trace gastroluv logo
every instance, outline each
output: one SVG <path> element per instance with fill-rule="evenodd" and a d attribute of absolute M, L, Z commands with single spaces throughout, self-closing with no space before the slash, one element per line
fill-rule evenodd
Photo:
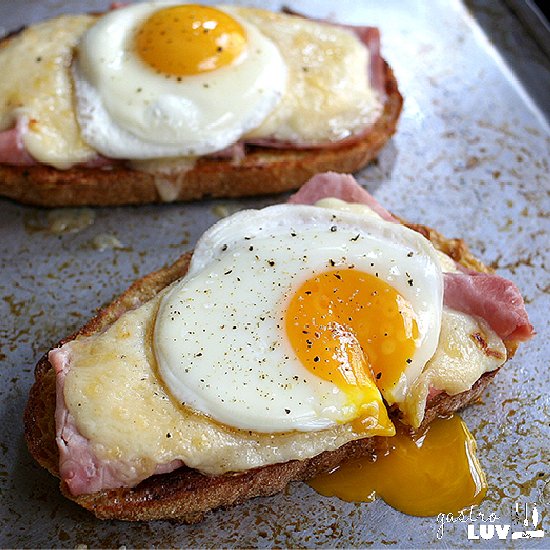
<path fill-rule="evenodd" d="M 437 537 L 440 541 L 444 535 L 445 525 L 450 524 L 463 523 L 467 524 L 467 539 L 472 540 L 490 540 L 495 538 L 501 540 L 508 540 L 542 538 L 546 535 L 542 525 L 543 515 L 537 503 L 527 504 L 516 502 L 512 510 L 510 522 L 503 521 L 496 513 L 486 515 L 473 509 L 475 505 L 462 511 L 457 515 L 449 514 L 440 514 L 437 518 L 439 525 L 437 532 Z"/>
<path fill-rule="evenodd" d="M 539 512 L 536 504 L 532 505 L 531 523 L 528 518 L 528 504 L 524 505 L 525 514 L 523 522 L 523 529 L 517 530 L 513 529 L 511 524 L 490 523 L 477 525 L 473 523 L 469 523 L 467 529 L 468 540 L 478 540 L 483 539 L 488 540 L 492 539 L 495 535 L 501 540 L 512 539 L 521 539 L 540 538 L 544 537 L 544 531 L 542 528 L 542 517 L 539 517 Z M 520 514 L 520 504 L 516 502 L 515 511 L 512 515 L 519 518 Z M 532 521 L 533 529 L 529 528 Z"/>

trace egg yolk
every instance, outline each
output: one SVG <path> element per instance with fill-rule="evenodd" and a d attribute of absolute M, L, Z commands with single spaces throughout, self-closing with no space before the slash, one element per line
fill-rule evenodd
<path fill-rule="evenodd" d="M 358 389 L 374 378 L 378 387 L 382 390 L 391 389 L 399 380 L 414 354 L 419 333 L 414 311 L 409 303 L 389 284 L 373 275 L 353 269 L 335 269 L 320 274 L 305 281 L 292 298 L 286 312 L 286 331 L 293 348 L 304 366 L 316 375 L 333 383 L 351 396 L 354 401 Z"/>
<path fill-rule="evenodd" d="M 319 476 L 309 482 L 310 486 L 324 496 L 336 496 L 347 501 L 371 502 L 378 496 L 391 506 L 404 513 L 415 516 L 434 516 L 440 513 L 457 513 L 466 507 L 479 504 L 484 498 L 487 488 L 485 477 L 475 454 L 476 446 L 475 440 L 460 417 L 456 415 L 445 419 L 440 418 L 431 423 L 426 433 L 415 440 L 410 435 L 401 433 L 388 440 L 389 450 L 374 461 L 364 458 L 345 463 L 329 474 Z"/>
<path fill-rule="evenodd" d="M 164 8 L 152 14 L 138 29 L 136 37 L 136 50 L 141 59 L 158 72 L 173 76 L 186 76 L 208 72 L 230 64 L 243 53 L 246 43 L 246 34 L 241 25 L 229 15 L 217 9 L 210 7 L 191 4 Z"/>

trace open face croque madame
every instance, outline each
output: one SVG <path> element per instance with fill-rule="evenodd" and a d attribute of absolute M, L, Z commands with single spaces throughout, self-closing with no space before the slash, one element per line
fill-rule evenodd
<path fill-rule="evenodd" d="M 46 206 L 123 204 L 195 199 L 207 196 L 235 196 L 265 194 L 295 189 L 315 173 L 326 170 L 356 171 L 373 158 L 394 132 L 402 103 L 393 73 L 380 55 L 380 33 L 374 27 L 338 25 L 290 14 L 227 5 L 215 7 L 167 2 L 147 2 L 123 6 L 101 15 L 64 15 L 32 26 L 4 38 L 0 44 L 0 70 L 4 76 L 0 85 L 0 194 L 28 203 Z"/>
<path fill-rule="evenodd" d="M 171 266 L 141 279 L 78 332 L 53 348 L 39 363 L 25 416 L 28 445 L 36 459 L 61 479 L 62 492 L 100 517 L 136 520 L 169 518 L 195 522 L 209 509 L 280 491 L 288 482 L 328 472 L 352 458 L 382 454 L 400 438 L 419 438 L 439 415 L 449 415 L 477 398 L 501 366 L 533 332 L 519 291 L 510 281 L 491 273 L 470 254 L 462 241 L 446 239 L 426 226 L 402 224 L 348 176 L 331 173 L 314 176 L 287 204 L 240 212 L 217 223 L 203 235 L 194 249 Z M 453 511 L 471 503 L 462 498 L 438 505 Z M 424 462 L 433 465 L 451 452 L 447 443 L 436 457 Z M 427 507 L 410 513 L 432 513 Z"/>

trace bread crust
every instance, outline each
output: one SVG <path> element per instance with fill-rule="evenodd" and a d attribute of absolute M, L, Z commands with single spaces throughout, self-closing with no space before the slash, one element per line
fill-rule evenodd
<path fill-rule="evenodd" d="M 394 73 L 384 61 L 386 97 L 381 115 L 362 139 L 354 143 L 335 148 L 313 149 L 273 149 L 247 145 L 245 157 L 240 162 L 227 159 L 200 158 L 192 169 L 177 173 L 155 174 L 136 170 L 120 165 L 109 169 L 77 167 L 66 170 L 59 170 L 46 165 L 26 166 L 16 166 L 0 164 L 0 194 L 25 204 L 46 207 L 79 206 L 114 206 L 166 202 L 159 193 L 158 184 L 171 187 L 171 200 L 187 201 L 210 197 L 236 197 L 272 194 L 296 189 L 317 173 L 328 171 L 354 173 L 373 160 L 386 142 L 395 132 L 403 102 Z"/>
<path fill-rule="evenodd" d="M 70 494 L 66 485 L 61 481 L 61 492 L 102 519 L 117 519 L 133 521 L 172 519 L 186 523 L 199 522 L 209 510 L 237 504 L 254 497 L 272 495 L 282 490 L 291 481 L 305 480 L 332 469 L 344 461 L 364 456 L 373 457 L 387 448 L 389 438 L 373 437 L 347 443 L 335 451 L 325 452 L 306 460 L 275 464 L 238 473 L 213 476 L 206 476 L 193 469 L 182 467 L 173 472 L 148 478 L 134 488 L 103 491 L 76 497 Z M 58 477 L 58 452 L 55 440 L 55 372 L 45 353 L 35 368 L 35 380 L 24 415 L 25 434 L 29 450 L 38 463 Z M 137 307 L 154 296 L 165 287 L 185 274 L 192 254 L 188 252 L 170 266 L 150 274 L 135 282 L 129 289 L 103 309 L 79 331 L 61 341 L 58 346 L 81 335 L 89 335 L 102 331 L 126 311 Z M 478 399 L 497 372 L 493 371 L 483 375 L 470 390 L 454 396 L 439 394 L 428 402 L 424 421 L 417 432 L 422 432 L 435 417 L 452 414 Z M 491 271 L 472 255 L 461 239 L 447 239 L 435 230 L 419 224 L 406 224 L 411 228 L 427 236 L 434 245 L 465 267 L 482 272 Z M 505 342 L 509 359 L 517 348 L 514 342 Z M 398 429 L 407 430 L 404 426 L 397 423 Z M 396 421 L 398 415 L 390 412 Z"/>

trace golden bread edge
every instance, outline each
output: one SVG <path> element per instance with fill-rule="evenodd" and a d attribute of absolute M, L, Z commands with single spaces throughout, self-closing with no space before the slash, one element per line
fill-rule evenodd
<path fill-rule="evenodd" d="M 362 456 L 372 456 L 384 450 L 389 440 L 383 437 L 374 437 L 347 443 L 335 451 L 325 452 L 310 459 L 271 465 L 239 473 L 207 477 L 195 470 L 183 467 L 171 473 L 151 477 L 134 488 L 103 491 L 77 497 L 72 496 L 61 482 L 62 493 L 102 519 L 118 519 L 132 521 L 147 521 L 161 519 L 172 519 L 187 523 L 199 522 L 208 510 L 237 504 L 254 497 L 272 495 L 282 490 L 291 481 L 305 480 L 332 469 L 344 461 Z M 49 470 L 53 475 L 58 476 L 58 452 L 55 440 L 55 373 L 45 354 L 36 365 L 35 377 L 24 416 L 25 434 L 29 450 L 38 463 Z M 173 264 L 138 280 L 120 296 L 104 308 L 79 331 L 61 341 L 60 345 L 80 335 L 90 335 L 104 329 L 126 311 L 137 307 L 151 298 L 166 286 L 184 275 L 188 268 L 191 253 L 186 253 Z M 439 394 L 428 403 L 424 421 L 419 429 L 420 433 L 437 415 L 448 415 L 479 399 L 497 371 L 492 371 L 483 375 L 470 390 L 454 396 Z M 471 254 L 466 244 L 461 239 L 447 239 L 435 230 L 419 224 L 405 224 L 430 239 L 435 246 L 465 267 L 481 272 L 491 271 Z M 517 342 L 504 342 L 510 359 L 517 348 Z"/>
<path fill-rule="evenodd" d="M 382 113 L 364 137 L 358 142 L 336 148 L 298 150 L 252 147 L 243 160 L 237 163 L 227 159 L 200 158 L 193 168 L 183 173 L 167 174 L 153 174 L 119 166 L 109 169 L 77 167 L 67 170 L 58 170 L 47 165 L 25 166 L 0 165 L 0 195 L 25 204 L 46 207 L 79 206 L 113 206 L 164 202 L 159 194 L 155 181 L 158 177 L 173 184 L 177 190 L 174 200 L 184 201 L 195 200 L 207 197 L 237 197 L 273 194 L 297 189 L 315 174 L 327 171 L 354 173 L 374 159 L 382 147 L 395 132 L 403 102 L 394 74 L 385 61 L 386 98 Z"/>

